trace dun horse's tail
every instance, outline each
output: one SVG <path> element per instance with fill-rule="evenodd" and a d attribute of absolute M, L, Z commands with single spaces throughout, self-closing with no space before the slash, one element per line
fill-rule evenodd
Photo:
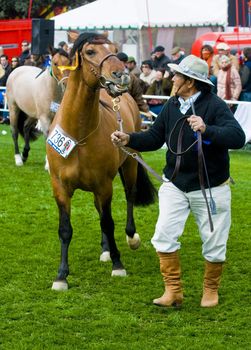
<path fill-rule="evenodd" d="M 133 202 L 135 206 L 147 206 L 154 203 L 156 198 L 157 198 L 157 191 L 150 179 L 147 172 L 143 166 L 139 163 L 138 162 L 137 174 L 136 185 Z M 121 169 L 119 169 L 120 176 L 123 184 L 125 187 L 125 183 Z"/>
<path fill-rule="evenodd" d="M 29 130 L 29 137 L 30 141 L 35 141 L 41 134 L 41 132 L 37 129 L 36 128 L 37 120 L 29 118 L 27 116 L 24 112 L 20 110 L 18 118 L 18 130 L 22 137 L 24 137 L 24 131 L 25 129 Z"/>

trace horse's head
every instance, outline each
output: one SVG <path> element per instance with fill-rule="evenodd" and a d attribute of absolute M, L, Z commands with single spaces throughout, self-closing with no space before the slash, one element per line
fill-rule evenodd
<path fill-rule="evenodd" d="M 71 55 L 78 55 L 79 65 L 83 73 L 83 79 L 89 87 L 94 88 L 103 87 L 107 90 L 109 94 L 115 97 L 127 91 L 130 80 L 128 73 L 126 72 L 123 64 L 116 56 L 116 46 L 108 40 L 105 36 L 95 33 L 82 33 L 77 39 L 74 44 Z"/>
<path fill-rule="evenodd" d="M 67 52 L 66 53 L 63 49 L 59 49 L 53 48 L 54 49 L 50 49 L 51 57 L 52 55 L 51 62 L 51 75 L 55 78 L 59 85 L 60 84 L 62 83 L 65 87 L 67 83 L 67 79 L 69 75 L 70 71 L 66 69 L 61 69 L 61 67 L 67 67 L 71 66 L 71 60 Z"/>

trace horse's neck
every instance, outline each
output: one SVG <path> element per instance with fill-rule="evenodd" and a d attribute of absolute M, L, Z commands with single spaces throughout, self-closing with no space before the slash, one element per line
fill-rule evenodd
<path fill-rule="evenodd" d="M 62 86 L 58 84 L 58 81 L 51 75 L 49 70 L 47 69 L 45 73 L 45 77 L 47 84 L 47 88 L 50 92 L 51 97 L 52 101 L 59 103 L 60 103 L 63 97 L 63 91 Z"/>
<path fill-rule="evenodd" d="M 62 102 L 61 107 L 61 117 L 60 117 L 62 126 L 64 126 L 70 131 L 71 129 L 71 135 L 77 137 L 78 139 L 85 137 L 95 129 L 96 129 L 99 124 L 99 89 L 92 89 L 88 87 L 84 81 L 80 72 L 72 72 L 68 80 L 67 86 Z"/>

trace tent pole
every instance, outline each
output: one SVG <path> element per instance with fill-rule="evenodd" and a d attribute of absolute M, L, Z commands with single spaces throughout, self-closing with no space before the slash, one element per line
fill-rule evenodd
<path fill-rule="evenodd" d="M 148 24 L 148 33 L 149 43 L 150 53 L 153 49 L 152 34 L 150 21 L 149 10 L 148 0 L 146 0 L 146 8 L 147 12 Z"/>
<path fill-rule="evenodd" d="M 238 57 L 240 57 L 241 53 L 240 49 L 239 36 L 239 1 L 237 0 L 235 1 L 236 7 L 236 19 L 237 35 L 237 39 L 238 53 Z"/>
<path fill-rule="evenodd" d="M 32 4 L 32 0 L 30 0 L 29 4 L 28 13 L 28 19 L 30 19 L 31 15 Z"/>

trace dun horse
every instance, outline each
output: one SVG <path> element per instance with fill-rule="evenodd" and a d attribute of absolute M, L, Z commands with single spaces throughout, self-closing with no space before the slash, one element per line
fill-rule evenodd
<path fill-rule="evenodd" d="M 144 169 L 136 160 L 114 147 L 110 140 L 111 133 L 118 128 L 118 118 L 112 108 L 111 98 L 101 86 L 106 88 L 111 96 L 115 96 L 127 90 L 129 79 L 122 64 L 115 55 L 115 46 L 103 36 L 93 33 L 82 33 L 74 44 L 72 52 L 79 67 L 70 73 L 62 101 L 51 126 L 47 142 L 47 155 L 49 162 L 50 172 L 53 191 L 59 210 L 59 227 L 58 232 L 61 244 L 61 260 L 57 276 L 52 286 L 53 289 L 60 290 L 68 289 L 67 277 L 69 273 L 68 258 L 68 250 L 72 237 L 73 231 L 70 218 L 71 208 L 71 199 L 76 189 L 93 192 L 94 196 L 94 204 L 99 214 L 103 247 L 106 240 L 108 242 L 112 264 L 112 276 L 122 276 L 127 274 L 120 259 L 120 254 L 117 248 L 114 236 L 114 223 L 111 212 L 112 189 L 112 182 L 118 170 L 124 184 L 127 203 L 127 213 L 126 232 L 129 244 L 136 248 L 138 239 L 133 216 L 133 205 L 147 205 L 154 202 L 155 190 Z M 126 93 L 120 97 L 120 112 L 123 122 L 123 129 L 128 132 L 140 129 L 141 122 L 136 102 Z"/>
<path fill-rule="evenodd" d="M 63 85 L 59 83 L 63 77 L 61 71 L 56 67 L 63 65 L 69 65 L 70 61 L 67 54 L 61 49 L 51 49 L 52 59 L 51 68 L 43 71 L 39 68 L 32 66 L 22 66 L 15 69 L 10 75 L 7 82 L 6 93 L 10 117 L 10 122 L 15 151 L 15 162 L 17 166 L 21 166 L 27 160 L 30 148 L 30 140 L 35 140 L 39 135 L 36 125 L 39 119 L 43 134 L 47 138 L 49 127 L 55 114 L 51 109 L 51 103 L 60 103 L 63 95 Z M 18 138 L 19 132 L 24 138 L 25 144 L 22 154 L 19 153 Z"/>

